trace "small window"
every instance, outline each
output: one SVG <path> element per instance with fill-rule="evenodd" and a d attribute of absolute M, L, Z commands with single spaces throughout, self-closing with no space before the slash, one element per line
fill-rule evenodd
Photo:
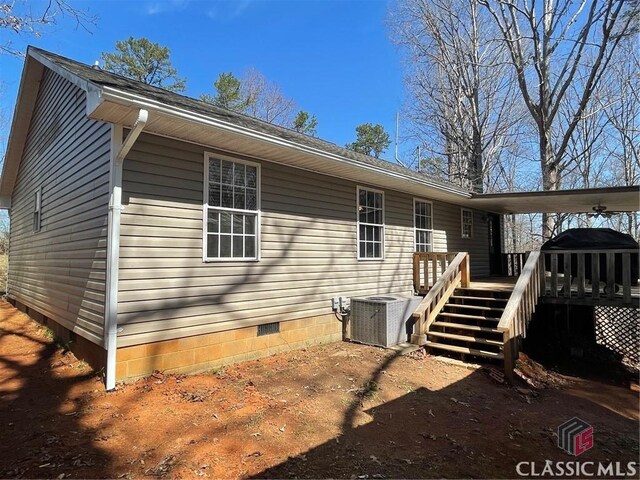
<path fill-rule="evenodd" d="M 414 219 L 415 241 L 415 251 L 420 252 L 428 252 L 433 250 L 433 211 L 431 202 L 415 199 L 414 200 Z"/>
<path fill-rule="evenodd" d="M 383 192 L 358 187 L 357 191 L 358 195 L 358 260 L 383 259 L 384 255 L 384 197 Z"/>
<path fill-rule="evenodd" d="M 260 195 L 260 165 L 247 162 L 226 159 L 205 155 L 204 235 L 203 256 L 205 261 L 210 260 L 255 260 L 259 258 L 258 244 L 260 223 L 259 219 Z"/>
<path fill-rule="evenodd" d="M 33 232 L 39 232 L 41 228 L 41 209 L 42 191 L 41 187 L 35 191 L 34 201 L 33 224 Z"/>
<path fill-rule="evenodd" d="M 461 233 L 462 238 L 466 238 L 469 239 L 473 237 L 473 214 L 472 210 L 466 209 L 461 209 L 461 229 L 462 235 Z"/>

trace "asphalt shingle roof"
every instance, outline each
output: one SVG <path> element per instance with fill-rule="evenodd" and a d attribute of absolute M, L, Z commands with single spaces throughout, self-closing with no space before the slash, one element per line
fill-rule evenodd
<path fill-rule="evenodd" d="M 147 98 L 170 106 L 177 107 L 266 134 L 278 137 L 285 140 L 314 148 L 352 160 L 356 163 L 364 163 L 395 173 L 409 176 L 421 181 L 427 181 L 432 184 L 448 190 L 456 190 L 463 194 L 470 192 L 460 187 L 448 182 L 436 180 L 423 174 L 394 163 L 355 152 L 319 138 L 313 137 L 282 127 L 202 101 L 131 79 L 34 47 L 29 48 L 69 72 L 98 86 L 110 87 Z"/>

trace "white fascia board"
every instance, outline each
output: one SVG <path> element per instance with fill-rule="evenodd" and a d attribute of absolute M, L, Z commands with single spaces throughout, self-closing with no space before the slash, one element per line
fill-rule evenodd
<path fill-rule="evenodd" d="M 101 87 L 87 81 L 63 68 L 32 49 L 29 49 L 26 56 L 22 74 L 8 142 L 0 180 L 0 195 L 11 196 L 13 191 L 19 163 L 21 159 L 29 126 L 36 100 L 43 67 L 48 68 L 83 90 L 87 93 L 87 106 L 86 111 L 88 116 L 102 101 L 101 96 Z"/>
<path fill-rule="evenodd" d="M 37 64 L 33 59 L 27 57 L 24 64 L 9 134 L 0 180 L 0 195 L 11 197 L 16 180 L 18 167 L 23 151 L 36 100 L 43 69 L 41 65 Z"/>
<path fill-rule="evenodd" d="M 429 188 L 445 192 L 459 197 L 461 201 L 471 199 L 471 193 L 453 186 L 432 183 L 427 180 L 422 181 L 414 177 L 397 172 L 393 172 L 376 166 L 350 159 L 313 147 L 286 140 L 279 137 L 261 132 L 256 132 L 255 130 L 181 108 L 167 105 L 138 95 L 105 86 L 102 90 L 102 102 L 108 102 L 133 108 L 150 110 L 185 121 L 204 125 L 235 134 L 240 135 L 281 147 L 322 158 L 336 163 L 360 168 L 369 172 L 383 175 Z"/>
<path fill-rule="evenodd" d="M 36 60 L 40 63 L 87 93 L 87 98 L 86 111 L 88 116 L 101 102 L 101 93 L 102 87 L 99 86 L 67 70 L 61 66 L 35 51 L 29 49 L 28 55 Z"/>

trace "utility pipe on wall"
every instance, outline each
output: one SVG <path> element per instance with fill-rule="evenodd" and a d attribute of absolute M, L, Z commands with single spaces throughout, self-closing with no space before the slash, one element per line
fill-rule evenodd
<path fill-rule="evenodd" d="M 105 332 L 104 339 L 107 355 L 105 373 L 105 385 L 107 390 L 115 389 L 116 373 L 117 326 L 118 282 L 120 234 L 120 222 L 122 207 L 122 173 L 124 160 L 147 123 L 148 117 L 148 111 L 140 108 L 137 119 L 123 143 L 123 129 L 121 125 L 112 124 L 111 130 L 110 187 L 110 195 L 108 219 L 107 255 L 106 278 L 105 320 Z"/>

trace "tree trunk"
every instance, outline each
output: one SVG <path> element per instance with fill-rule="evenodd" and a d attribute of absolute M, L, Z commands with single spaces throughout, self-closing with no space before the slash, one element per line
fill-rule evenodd
<path fill-rule="evenodd" d="M 554 157 L 550 140 L 547 136 L 548 132 L 542 131 L 540 135 L 540 155 L 542 175 L 543 191 L 555 191 L 559 189 L 560 185 L 560 172 Z M 547 240 L 557 233 L 558 221 L 558 215 L 553 213 L 543 213 L 542 222 L 542 227 L 543 241 Z"/>
<path fill-rule="evenodd" d="M 469 165 L 471 185 L 474 192 L 479 193 L 483 193 L 483 164 L 482 141 L 480 133 L 477 129 L 474 129 L 473 138 L 473 151 L 471 161 L 471 165 Z"/>

